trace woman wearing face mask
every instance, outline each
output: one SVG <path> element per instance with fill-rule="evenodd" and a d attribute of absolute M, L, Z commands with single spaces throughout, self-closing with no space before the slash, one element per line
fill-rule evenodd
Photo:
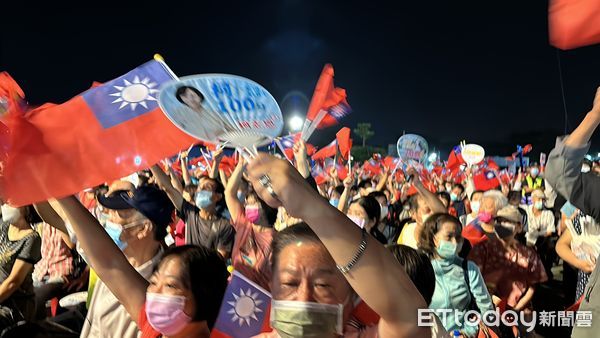
<path fill-rule="evenodd" d="M 477 218 L 470 223 L 463 229 L 462 234 L 463 238 L 467 239 L 472 247 L 487 240 L 489 237 L 495 237 L 494 219 L 498 210 L 499 210 L 506 206 L 508 202 L 506 197 L 499 190 L 490 190 L 485 192 L 482 196 Z"/>
<path fill-rule="evenodd" d="M 233 268 L 268 291 L 270 289 L 269 284 L 271 273 L 269 260 L 271 253 L 271 243 L 275 232 L 273 228 L 277 215 L 277 210 L 270 207 L 265 203 L 254 193 L 249 193 L 245 199 L 245 207 L 240 201 L 236 193 L 242 181 L 242 176 L 244 161 L 240 160 L 229 180 L 225 193 L 225 199 L 232 218 L 232 223 L 236 233 L 232 254 Z"/>
<path fill-rule="evenodd" d="M 348 213 L 347 214 L 350 219 L 361 228 L 363 228 L 382 244 L 387 244 L 387 238 L 381 233 L 377 227 L 379 222 L 381 209 L 379 204 L 374 197 L 365 196 L 352 203 L 348 209 Z"/>
<path fill-rule="evenodd" d="M 509 206 L 498 211 L 495 221 L 495 229 L 497 237 L 474 247 L 469 255 L 469 259 L 473 260 L 479 267 L 488 287 L 489 291 L 493 296 L 494 303 L 501 306 L 505 305 L 517 311 L 523 311 L 525 316 L 531 317 L 531 302 L 537 284 L 545 282 L 548 278 L 544 267 L 535 250 L 519 243 L 515 238 L 515 234 L 519 232 L 522 226 L 520 212 L 513 206 Z"/>
<path fill-rule="evenodd" d="M 188 245 L 172 248 L 166 251 L 157 266 L 149 282 L 140 275 L 131 265 L 99 223 L 74 197 L 68 197 L 58 201 L 77 234 L 91 264 L 102 279 L 136 322 L 142 333 L 142 337 L 209 337 L 211 329 L 215 322 L 226 287 L 228 275 L 224 261 L 217 251 L 197 246 Z"/>
<path fill-rule="evenodd" d="M 482 314 L 488 311 L 493 311 L 494 307 L 482 276 L 476 264 L 465 261 L 457 255 L 463 242 L 461 235 L 462 227 L 459 220 L 453 216 L 446 214 L 433 214 L 425 223 L 420 239 L 420 249 L 430 257 L 435 272 L 436 284 L 435 290 L 429 308 L 436 310 L 453 310 L 445 316 L 440 316 L 446 330 L 450 332 L 458 329 L 463 337 L 475 337 L 480 328 L 476 325 L 468 325 L 465 318 L 455 318 L 455 310 L 467 311 L 471 310 L 470 305 L 473 300 L 477 306 L 477 308 Z M 465 280 L 465 273 L 469 280 L 468 285 Z"/>
<path fill-rule="evenodd" d="M 374 197 L 380 205 L 380 214 L 379 221 L 376 227 L 383 235 L 386 239 L 386 244 L 390 244 L 394 236 L 396 229 L 390 224 L 391 222 L 389 219 L 389 213 L 388 200 L 385 192 L 377 191 L 372 193 L 368 196 Z"/>
<path fill-rule="evenodd" d="M 273 337 L 336 337 L 342 335 L 346 337 L 409 337 L 414 338 L 431 337 L 431 328 L 418 326 L 418 309 L 427 305 L 398 262 L 388 250 L 356 225 L 348 217 L 332 206 L 307 184 L 300 174 L 287 162 L 261 153 L 247 167 L 248 178 L 261 198 L 273 207 L 283 205 L 290 214 L 306 221 L 310 226 L 295 225 L 277 234 L 273 242 L 271 291 L 273 296 L 271 322 L 276 332 L 262 336 Z M 364 327 L 351 320 L 352 313 L 357 296 L 364 300 L 382 319 L 373 327 Z"/>
<path fill-rule="evenodd" d="M 465 225 L 467 225 L 474 221 L 477 217 L 479 212 L 482 196 L 484 192 L 480 190 L 475 190 L 477 191 L 472 192 L 470 199 L 470 207 L 471 213 L 467 214 Z"/>
<path fill-rule="evenodd" d="M 15 208 L 7 204 L 1 205 L 2 219 L 0 226 L 0 329 L 6 328 L 22 320 L 32 321 L 35 316 L 35 298 L 32 277 L 33 267 L 41 258 L 41 239 L 38 233 L 32 228 L 33 224 L 41 221 L 31 206 Z"/>

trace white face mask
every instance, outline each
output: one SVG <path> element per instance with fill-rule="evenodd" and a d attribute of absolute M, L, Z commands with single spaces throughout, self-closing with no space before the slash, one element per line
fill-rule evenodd
<path fill-rule="evenodd" d="M 479 210 L 480 206 L 480 202 L 478 201 L 474 201 L 472 202 L 471 203 L 471 208 L 474 214 L 477 214 Z"/>
<path fill-rule="evenodd" d="M 15 208 L 10 206 L 11 205 L 3 204 L 1 207 L 2 216 L 2 220 L 7 223 L 11 224 L 15 224 L 19 219 L 21 215 L 19 208 Z"/>
<path fill-rule="evenodd" d="M 387 218 L 389 211 L 388 206 L 384 205 L 381 205 L 380 208 L 381 208 L 380 217 L 380 221 L 381 221 Z"/>

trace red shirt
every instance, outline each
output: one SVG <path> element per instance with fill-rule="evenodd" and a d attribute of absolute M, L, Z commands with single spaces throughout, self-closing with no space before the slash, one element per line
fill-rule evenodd
<path fill-rule="evenodd" d="M 150 324 L 148 321 L 145 309 L 145 303 L 141 310 L 138 319 L 138 327 L 140 328 L 141 334 L 141 338 L 157 338 L 162 337 L 162 334 L 154 329 Z"/>

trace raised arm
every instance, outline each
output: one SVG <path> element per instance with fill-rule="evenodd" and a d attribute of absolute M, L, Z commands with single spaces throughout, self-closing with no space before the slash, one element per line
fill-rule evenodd
<path fill-rule="evenodd" d="M 77 235 L 83 249 L 92 267 L 100 278 L 108 287 L 136 322 L 145 301 L 145 296 L 148 283 L 131 265 L 126 258 L 99 223 L 89 212 L 73 195 L 59 200 L 58 201 Z"/>
<path fill-rule="evenodd" d="M 384 168 L 379 181 L 375 189 L 375 191 L 383 191 L 386 186 L 389 175 L 390 172 L 388 168 Z"/>
<path fill-rule="evenodd" d="M 223 151 L 224 150 L 220 149 L 213 152 L 213 159 L 214 159 L 212 164 L 210 174 L 209 172 L 209 177 L 213 179 L 218 179 L 219 173 L 219 169 L 220 163 L 222 159 L 223 153 Z"/>
<path fill-rule="evenodd" d="M 188 169 L 188 155 L 189 155 L 188 151 L 182 151 L 180 154 L 180 161 L 184 183 L 185 186 L 192 184 Z"/>
<path fill-rule="evenodd" d="M 292 216 L 304 219 L 316 233 L 338 265 L 346 266 L 357 252 L 363 237 L 363 231 L 342 213 L 324 200 L 312 189 L 289 163 L 261 153 L 257 158 L 248 165 L 248 175 L 255 189 L 262 199 L 273 207 L 283 205 Z M 418 327 L 418 309 L 428 307 L 422 297 L 405 272 L 401 265 L 385 247 L 369 236 L 365 236 L 367 243 L 364 253 L 350 272 L 344 275 L 347 280 L 360 297 L 376 312 L 382 317 L 379 323 L 379 336 L 383 338 L 390 337 L 430 337 L 431 333 L 428 327 Z M 274 198 L 259 181 L 265 174 L 269 176 L 274 191 L 278 198 Z M 378 285 L 377 289 L 372 287 Z"/>
<path fill-rule="evenodd" d="M 235 224 L 238 218 L 244 211 L 244 207 L 237 197 L 237 192 L 240 186 L 242 178 L 243 173 L 244 161 L 242 157 L 228 181 L 225 191 L 225 200 L 231 216 L 232 223 Z"/>
<path fill-rule="evenodd" d="M 582 122 L 573 132 L 573 133 L 565 138 L 558 138 L 555 147 L 550 153 L 548 157 L 548 162 L 545 173 L 547 181 L 555 188 L 555 190 L 586 214 L 600 221 L 600 205 L 599 201 L 596 197 L 597 190 L 600 185 L 600 177 L 592 174 L 581 174 L 581 163 L 590 146 L 589 141 L 593 133 L 600 123 L 600 87 L 596 93 L 593 108 L 587 114 Z"/>
<path fill-rule="evenodd" d="M 33 204 L 35 209 L 44 222 L 60 231 L 63 240 L 67 246 L 71 249 L 74 247 L 64 221 L 48 202 L 44 201 L 39 203 Z"/>
<path fill-rule="evenodd" d="M 345 214 L 347 212 L 349 205 L 349 197 L 352 185 L 353 185 L 354 179 L 353 175 L 350 172 L 346 178 L 345 178 L 343 182 L 344 186 L 344 190 L 340 197 L 340 199 L 338 205 L 338 210 Z"/>
<path fill-rule="evenodd" d="M 417 172 L 414 168 L 408 168 L 407 173 L 408 177 L 411 177 L 411 181 L 413 185 L 419 194 L 425 201 L 433 213 L 446 213 L 448 212 L 439 198 L 433 193 L 424 187 L 421 181 Z"/>
<path fill-rule="evenodd" d="M 183 203 L 183 197 L 181 192 L 174 188 L 170 181 L 170 179 L 162 169 L 157 165 L 151 166 L 151 171 L 159 187 L 165 191 L 170 199 L 177 210 L 181 211 Z"/>
<path fill-rule="evenodd" d="M 310 170 L 305 142 L 301 139 L 294 144 L 293 151 L 295 159 L 296 164 L 296 168 L 301 175 L 305 178 L 308 178 L 311 173 Z"/>

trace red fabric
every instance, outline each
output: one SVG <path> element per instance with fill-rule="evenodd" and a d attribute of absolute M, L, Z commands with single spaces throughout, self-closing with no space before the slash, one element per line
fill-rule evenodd
<path fill-rule="evenodd" d="M 5 164 L 0 189 L 12 205 L 20 206 L 46 200 L 52 197 L 63 197 L 102 183 L 120 178 L 142 169 L 148 167 L 197 141 L 181 131 L 169 121 L 159 108 L 109 128 L 103 128 L 81 95 L 59 105 L 47 104 L 27 112 L 10 112 L 6 122 L 11 134 L 9 154 Z"/>
<path fill-rule="evenodd" d="M 313 161 L 323 160 L 327 158 L 333 157 L 336 155 L 338 147 L 337 144 L 337 140 L 335 140 L 329 144 L 318 151 L 312 156 Z"/>
<path fill-rule="evenodd" d="M 488 238 L 479 225 L 473 222 L 463 228 L 462 233 L 462 237 L 468 240 L 472 247 L 473 247 L 488 240 Z"/>
<path fill-rule="evenodd" d="M 347 104 L 346 99 L 346 91 L 341 88 L 334 87 L 333 76 L 334 78 L 334 71 L 331 64 L 326 64 L 318 81 L 309 106 L 307 114 L 307 120 L 313 121 L 317 116 L 321 110 L 326 110 L 334 106 L 341 104 Z M 317 127 L 318 129 L 332 126 L 338 123 L 337 119 L 329 114 L 327 114 L 319 124 Z"/>
<path fill-rule="evenodd" d="M 550 44 L 558 48 L 565 50 L 600 43 L 600 1 L 596 0 L 551 0 L 549 7 L 549 34 Z"/>
<path fill-rule="evenodd" d="M 350 139 L 350 134 L 351 132 L 349 128 L 345 127 L 344 126 L 336 135 L 336 140 L 339 148 L 340 154 L 343 160 L 348 160 L 352 146 L 353 143 L 351 137 Z"/>
<path fill-rule="evenodd" d="M 525 155 L 532 151 L 532 145 L 530 144 L 528 144 L 524 146 L 522 150 L 523 155 Z"/>
<path fill-rule="evenodd" d="M 447 163 L 446 167 L 450 170 L 452 171 L 458 168 L 460 165 L 465 163 L 464 159 L 463 159 L 461 154 L 457 154 L 453 149 L 450 153 Z"/>
<path fill-rule="evenodd" d="M 476 190 L 488 191 L 494 189 L 500 185 L 498 178 L 491 172 L 483 171 L 473 176 L 473 180 Z"/>
<path fill-rule="evenodd" d="M 421 179 L 422 183 L 425 188 L 431 192 L 434 193 L 437 191 L 436 187 L 434 183 L 422 178 Z M 411 184 L 410 188 L 408 189 L 406 194 L 407 196 L 411 196 L 418 193 L 417 189 Z"/>
<path fill-rule="evenodd" d="M 138 326 L 141 332 L 141 338 L 157 338 L 162 337 L 162 334 L 154 329 L 150 324 L 148 321 L 145 309 L 145 303 L 142 307 L 142 308 L 138 317 Z"/>

